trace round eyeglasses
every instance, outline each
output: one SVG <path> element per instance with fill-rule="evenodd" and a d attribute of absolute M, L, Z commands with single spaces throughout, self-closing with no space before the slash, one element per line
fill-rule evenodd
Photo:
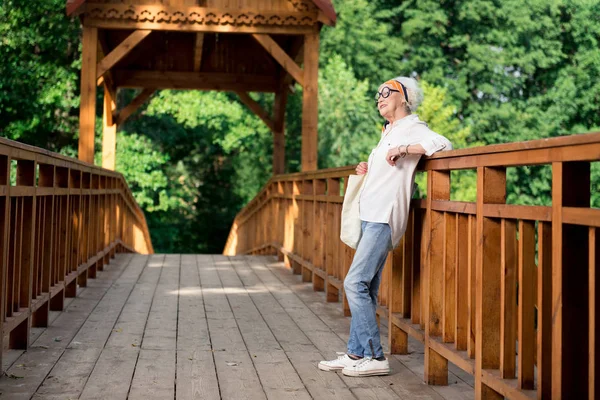
<path fill-rule="evenodd" d="M 377 101 L 381 98 L 388 98 L 392 92 L 400 92 L 400 91 L 395 89 L 391 89 L 388 87 L 384 87 L 381 92 L 377 92 L 375 95 L 375 101 Z"/>

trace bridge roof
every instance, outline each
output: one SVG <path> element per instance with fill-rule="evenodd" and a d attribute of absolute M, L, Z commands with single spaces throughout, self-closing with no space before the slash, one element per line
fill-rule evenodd
<path fill-rule="evenodd" d="M 327 19 L 325 22 L 329 25 L 335 26 L 337 19 L 337 15 L 331 0 L 306 0 L 311 2 L 319 8 Z M 83 0 L 67 0 L 66 5 L 66 9 L 67 15 L 71 16 L 81 10 L 81 7 L 86 3 L 90 3 L 93 1 Z M 302 1 L 290 1 L 293 3 L 302 3 Z M 127 4 L 128 2 L 127 0 L 123 0 L 122 3 Z"/>

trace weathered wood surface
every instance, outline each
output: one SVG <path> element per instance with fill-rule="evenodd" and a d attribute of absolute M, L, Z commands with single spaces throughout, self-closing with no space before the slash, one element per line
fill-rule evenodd
<path fill-rule="evenodd" d="M 51 315 L 49 328 L 32 330 L 32 346 L 29 351 L 14 353 L 4 358 L 8 376 L 0 377 L 0 397 L 14 399 L 136 399 L 414 399 L 452 399 L 473 398 L 472 388 L 462 380 L 466 375 L 451 367 L 448 387 L 430 387 L 422 382 L 423 364 L 423 345 L 410 340 L 408 355 L 390 357 L 393 373 L 387 377 L 353 378 L 318 370 L 316 364 L 321 359 L 335 357 L 335 351 L 344 351 L 349 329 L 349 320 L 335 304 L 325 302 L 326 293 L 313 292 L 312 284 L 304 283 L 273 257 L 233 257 L 202 255 L 117 255 L 116 259 L 93 279 L 67 304 L 64 312 Z"/>

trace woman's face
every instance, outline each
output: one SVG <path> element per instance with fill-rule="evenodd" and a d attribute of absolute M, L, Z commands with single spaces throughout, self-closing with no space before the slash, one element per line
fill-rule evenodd
<path fill-rule="evenodd" d="M 387 119 L 386 116 L 390 116 L 395 114 L 396 110 L 402 108 L 404 103 L 402 96 L 400 93 L 390 86 L 386 84 L 384 84 L 379 87 L 378 91 L 380 94 L 379 98 L 377 102 L 377 107 L 379 112 L 381 116 Z M 389 91 L 389 95 L 386 99 L 382 94 L 384 94 Z"/>

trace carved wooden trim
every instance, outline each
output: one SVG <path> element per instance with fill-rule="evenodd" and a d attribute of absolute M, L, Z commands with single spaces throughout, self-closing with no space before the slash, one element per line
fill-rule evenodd
<path fill-rule="evenodd" d="M 300 12 L 315 12 L 317 9 L 316 5 L 311 1 L 307 0 L 288 0 L 288 1 L 294 8 L 296 10 Z"/>
<path fill-rule="evenodd" d="M 186 25 L 218 25 L 255 26 L 271 25 L 280 26 L 305 26 L 318 24 L 318 16 L 317 12 L 307 13 L 288 13 L 266 12 L 251 10 L 218 9 L 201 7 L 170 7 L 151 5 L 139 5 L 141 6 L 110 4 L 87 4 L 85 13 L 86 21 L 93 20 L 164 23 L 171 24 L 175 26 Z"/>

